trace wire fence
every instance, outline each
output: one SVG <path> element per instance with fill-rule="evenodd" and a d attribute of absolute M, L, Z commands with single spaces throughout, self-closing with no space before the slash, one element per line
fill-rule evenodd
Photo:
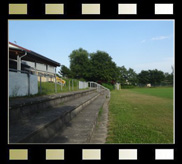
<path fill-rule="evenodd" d="M 39 94 L 44 94 L 59 93 L 63 92 L 76 91 L 81 89 L 85 89 L 89 88 L 85 86 L 83 87 L 79 87 L 80 85 L 80 81 L 75 79 L 61 79 L 65 82 L 63 83 L 62 83 L 56 80 L 56 78 L 55 76 L 52 80 L 46 81 L 45 81 L 43 76 L 39 75 L 38 80 L 39 78 L 38 85 Z"/>
<path fill-rule="evenodd" d="M 44 95 L 58 93 L 64 92 L 75 91 L 83 89 L 88 89 L 88 83 L 74 79 L 70 79 L 62 78 L 57 79 L 57 75 L 52 73 L 52 74 L 45 71 L 40 71 L 42 72 L 33 69 L 29 70 L 20 70 L 9 68 L 9 96 L 12 97 L 23 96 L 40 95 Z"/>
<path fill-rule="evenodd" d="M 97 92 L 102 92 L 100 91 L 105 90 L 109 93 L 108 94 L 110 98 L 110 90 L 107 88 L 95 82 L 91 81 L 87 82 L 78 80 L 76 79 L 58 78 L 56 74 L 51 74 L 47 72 L 42 71 L 42 72 L 34 70 L 22 71 L 21 69 L 21 71 L 14 69 L 9 68 L 9 90 L 10 96 L 15 97 L 20 96 L 41 95 L 45 95 L 59 93 L 64 92 L 75 91 L 92 88 L 96 88 Z"/>

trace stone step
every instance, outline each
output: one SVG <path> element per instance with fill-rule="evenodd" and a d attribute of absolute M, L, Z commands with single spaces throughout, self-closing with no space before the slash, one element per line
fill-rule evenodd
<path fill-rule="evenodd" d="M 22 121 L 20 122 L 14 123 L 10 123 L 9 126 L 9 143 L 44 143 L 57 133 L 57 131 L 61 129 L 72 119 L 84 108 L 100 95 L 100 93 L 94 92 L 75 99 L 68 102 L 62 103 L 54 107 L 50 108 L 48 109 L 50 110 L 42 110 L 41 112 L 30 115 L 29 118 L 22 119 Z"/>
<path fill-rule="evenodd" d="M 91 137 L 97 121 L 99 110 L 101 110 L 101 109 L 103 105 L 106 100 L 106 94 L 102 94 L 99 96 L 87 106 L 73 119 L 63 128 L 65 129 L 60 129 L 56 134 L 56 135 L 46 142 L 49 143 L 70 143 L 68 144 L 74 143 L 72 144 L 78 143 L 76 144 L 85 143 L 90 143 Z"/>
<path fill-rule="evenodd" d="M 61 104 L 59 103 L 64 103 L 75 99 L 89 94 L 97 91 L 95 90 L 97 89 L 86 89 L 88 90 L 75 91 L 71 92 L 61 93 L 51 95 L 47 95 L 29 98 L 20 98 L 10 99 L 9 104 L 9 123 L 14 123 L 12 124 L 19 122 L 26 117 L 29 118 L 29 116 L 34 114 L 35 113 L 41 112 L 55 106 Z"/>

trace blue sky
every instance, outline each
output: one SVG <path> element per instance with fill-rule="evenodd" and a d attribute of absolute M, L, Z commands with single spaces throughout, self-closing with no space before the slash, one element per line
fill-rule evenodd
<path fill-rule="evenodd" d="M 174 65 L 174 21 L 170 20 L 98 20 L 29 20 L 9 20 L 9 41 L 14 43 L 14 40 L 19 45 L 28 49 L 32 50 L 60 63 L 69 67 L 69 56 L 72 51 L 79 48 L 82 48 L 86 50 L 90 53 L 99 50 L 107 52 L 111 56 L 113 61 L 119 66 L 124 66 L 127 68 L 133 68 L 138 74 L 141 70 L 156 69 L 171 73 L 171 65 Z"/>

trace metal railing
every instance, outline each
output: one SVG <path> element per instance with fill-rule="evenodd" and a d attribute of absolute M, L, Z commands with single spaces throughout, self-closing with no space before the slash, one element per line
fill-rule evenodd
<path fill-rule="evenodd" d="M 89 81 L 90 87 L 90 88 L 95 87 L 97 88 L 97 92 L 101 92 L 101 90 L 106 90 L 108 94 L 109 99 L 110 97 L 110 90 L 107 88 L 103 86 L 102 85 L 92 81 Z"/>

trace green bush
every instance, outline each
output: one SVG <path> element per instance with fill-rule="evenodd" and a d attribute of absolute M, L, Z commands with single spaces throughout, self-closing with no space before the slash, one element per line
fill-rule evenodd
<path fill-rule="evenodd" d="M 107 88 L 111 91 L 114 90 L 114 85 L 106 83 L 102 83 L 103 86 Z"/>

